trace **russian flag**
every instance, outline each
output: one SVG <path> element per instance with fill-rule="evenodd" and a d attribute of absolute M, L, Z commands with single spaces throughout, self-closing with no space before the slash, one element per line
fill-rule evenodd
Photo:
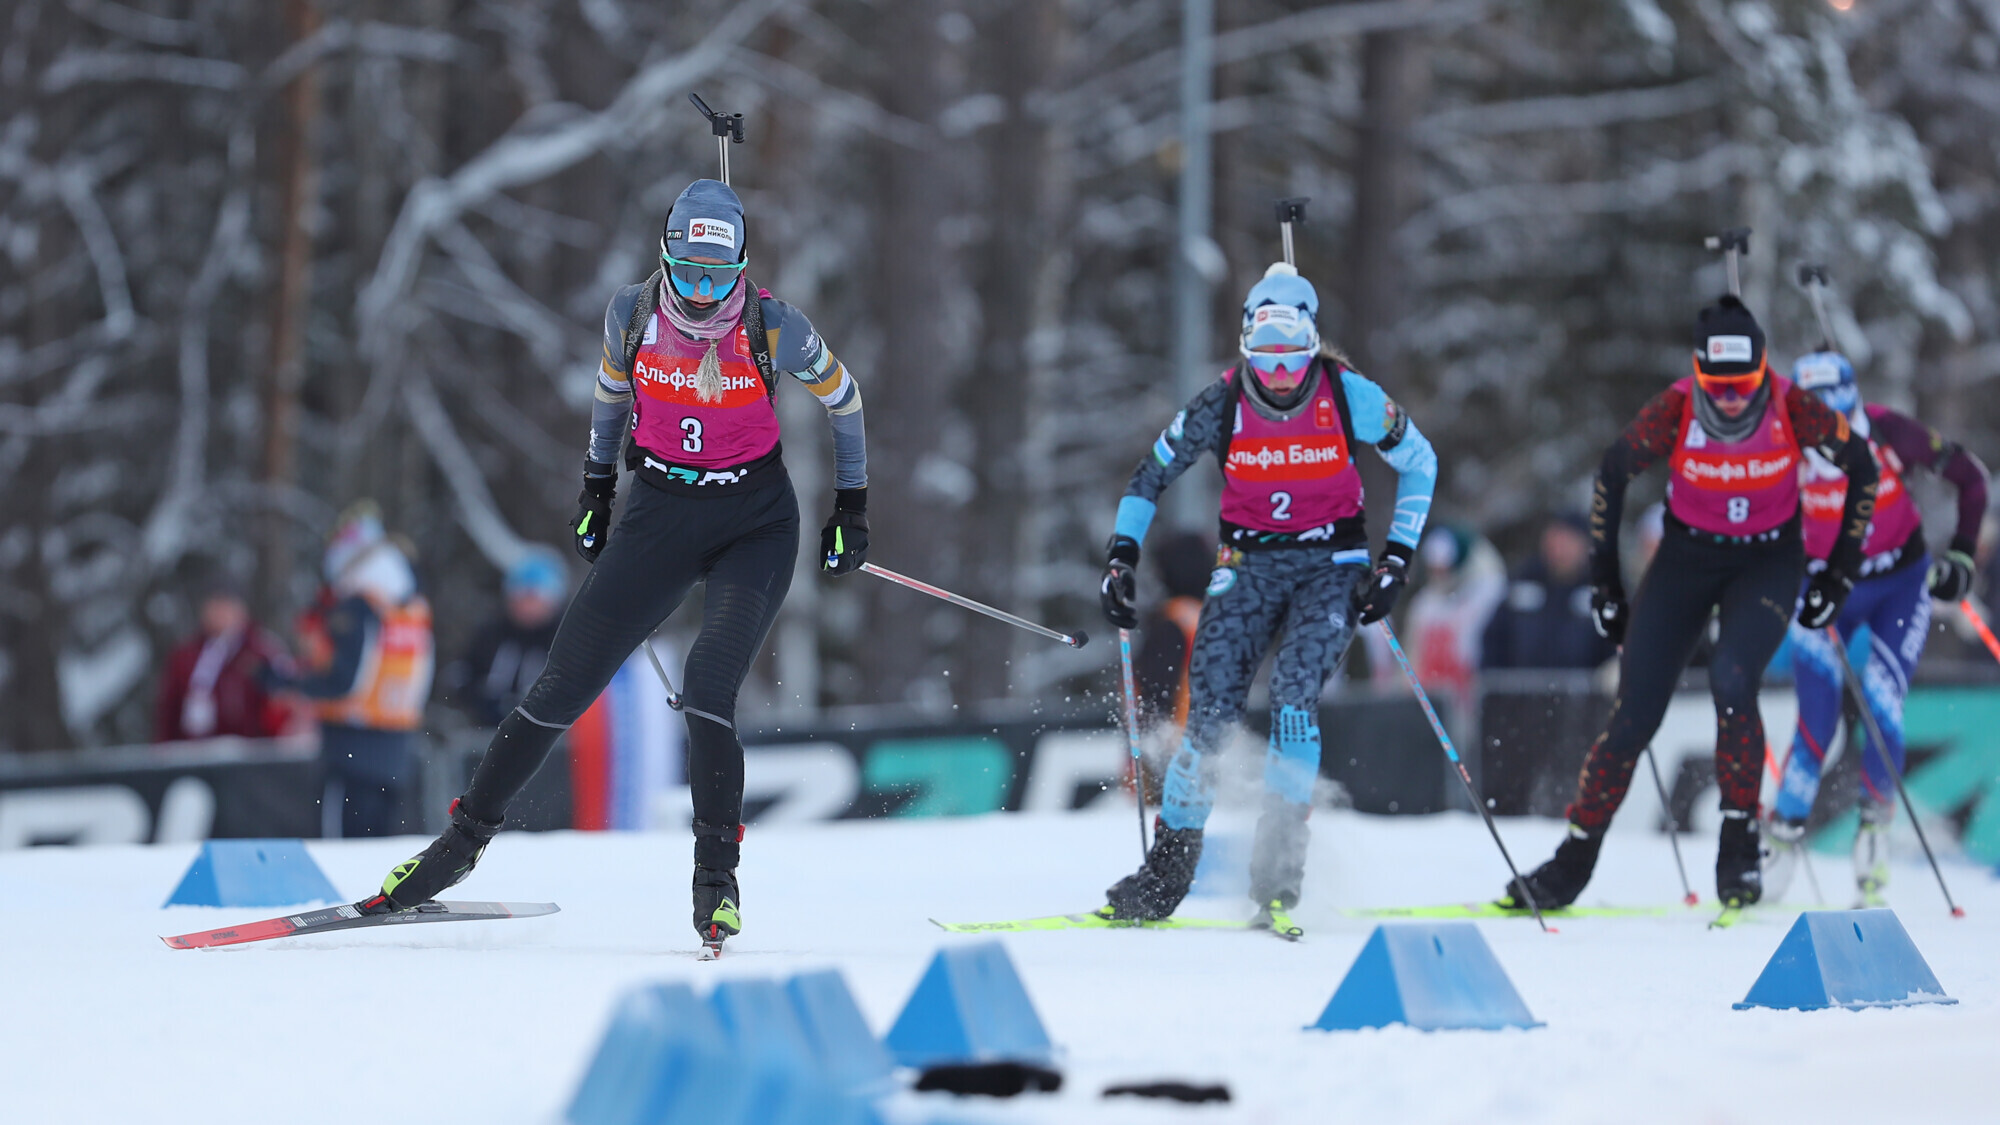
<path fill-rule="evenodd" d="M 635 650 L 596 701 L 569 731 L 573 827 L 584 830 L 644 830 L 659 827 L 660 794 L 684 781 L 686 721 L 668 706 L 666 692 L 645 654 Z M 665 667 L 677 667 L 677 656 L 665 641 L 649 640 Z"/>

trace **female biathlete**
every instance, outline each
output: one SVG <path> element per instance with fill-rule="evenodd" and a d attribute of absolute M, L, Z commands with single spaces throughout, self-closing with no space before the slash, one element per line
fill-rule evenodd
<path fill-rule="evenodd" d="M 1860 399 L 1852 365 L 1839 352 L 1821 351 L 1798 358 L 1793 367 L 1794 382 L 1849 419 L 1852 428 L 1872 449 L 1878 472 L 1874 517 L 1865 542 L 1855 589 L 1838 616 L 1837 631 L 1845 642 L 1866 625 L 1870 636 L 1868 657 L 1860 673 L 1869 705 L 1898 774 L 1903 768 L 1902 710 L 1912 671 L 1928 638 L 1932 598 L 1954 603 L 1971 592 L 1977 535 L 1987 501 L 1986 470 L 1971 454 L 1911 417 Z M 1794 625 L 1790 634 L 1800 717 L 1772 812 L 1764 875 L 1765 889 L 1774 898 L 1781 896 L 1797 869 L 1806 822 L 1818 790 L 1825 754 L 1841 715 L 1843 677 L 1827 634 Z M 1884 770 L 1881 754 L 1861 736 L 1866 727 L 1848 732 L 1847 745 L 1861 755 L 1864 783 L 1853 856 L 1858 891 L 1863 904 L 1878 905 L 1887 880 L 1887 829 L 1895 809 L 1895 779 Z M 1803 470 L 1804 533 L 1809 570 L 1822 566 L 1835 541 L 1846 482 L 1838 468 L 1809 452 Z M 1948 551 L 1933 563 L 1926 549 L 1921 515 L 1902 478 L 1912 466 L 1934 470 L 1957 488 L 1959 518 Z"/>
<path fill-rule="evenodd" d="M 740 931 L 738 867 L 744 772 L 734 715 L 737 692 L 788 591 L 798 547 L 798 505 L 781 454 L 774 371 L 787 372 L 819 397 L 832 421 L 836 467 L 835 509 L 821 536 L 823 569 L 840 576 L 861 566 L 867 549 L 865 444 L 859 388 L 798 310 L 765 294 L 741 275 L 747 260 L 742 204 L 728 185 L 703 178 L 686 189 L 673 204 L 661 241 L 662 267 L 647 282 L 618 290 L 606 312 L 604 346 L 578 513 L 571 525 L 578 553 L 594 564 L 559 625 L 543 673 L 498 729 L 464 794 L 452 803 L 450 827 L 422 853 L 393 869 L 364 911 L 414 908 L 467 876 L 498 829 L 510 801 L 541 765 L 553 742 L 584 712 L 631 653 L 677 608 L 698 578 L 707 581 L 702 627 L 686 658 L 683 699 L 689 729 L 687 773 L 693 801 L 695 929 L 711 948 Z M 614 529 L 610 517 L 628 420 L 631 440 L 623 455 L 638 481 Z"/>
<path fill-rule="evenodd" d="M 1297 937 L 1287 913 L 1299 900 L 1312 790 L 1321 758 L 1317 713 L 1321 690 L 1353 636 L 1355 618 L 1370 624 L 1389 613 L 1402 589 L 1431 504 L 1437 464 L 1431 445 L 1383 390 L 1319 343 L 1316 292 L 1291 266 L 1279 263 L 1251 290 L 1243 306 L 1240 364 L 1195 397 L 1172 421 L 1135 472 L 1120 503 L 1100 591 L 1105 616 L 1120 629 L 1136 624 L 1134 569 L 1160 493 L 1205 453 L 1213 451 L 1224 476 L 1220 549 L 1196 630 L 1191 661 L 1189 716 L 1181 747 L 1168 768 L 1153 844 L 1141 868 L 1109 889 L 1109 918 L 1155 920 L 1170 916 L 1188 892 L 1202 848 L 1203 827 L 1212 803 L 1212 757 L 1227 726 L 1241 719 L 1252 677 L 1276 635 L 1283 632 L 1271 675 L 1272 730 L 1265 768 L 1266 798 L 1253 849 L 1251 895 L 1259 907 L 1257 924 Z M 1400 475 L 1390 537 L 1371 574 L 1363 511 L 1363 482 L 1353 460 L 1354 446 L 1369 442 Z"/>
<path fill-rule="evenodd" d="M 1660 724 L 1680 673 L 1715 612 L 1721 621 L 1708 677 L 1717 713 L 1716 761 L 1723 816 L 1716 870 L 1718 897 L 1727 905 L 1757 902 L 1761 883 L 1757 813 L 1765 740 L 1756 694 L 1764 670 L 1784 637 L 1796 605 L 1801 625 L 1818 630 L 1833 620 L 1849 591 L 1872 508 L 1877 473 L 1865 445 L 1841 416 L 1767 367 L 1763 332 L 1741 300 L 1728 295 L 1700 313 L 1695 330 L 1694 371 L 1651 400 L 1606 453 L 1597 476 L 1590 520 L 1594 625 L 1622 646 L 1618 692 L 1605 730 L 1588 751 L 1568 813 L 1568 833 L 1551 860 L 1523 879 L 1536 905 L 1544 909 L 1572 904 L 1590 879 L 1606 829 L 1628 789 L 1639 756 Z M 1633 477 L 1664 457 L 1670 469 L 1664 539 L 1628 611 L 1619 569 L 1618 536 L 1625 489 Z M 1802 604 L 1798 588 L 1805 569 L 1799 526 L 1801 450 L 1814 450 L 1842 469 L 1850 482 L 1827 566 L 1809 579 Z M 1510 885 L 1501 905 L 1526 910 L 1520 886 Z"/>

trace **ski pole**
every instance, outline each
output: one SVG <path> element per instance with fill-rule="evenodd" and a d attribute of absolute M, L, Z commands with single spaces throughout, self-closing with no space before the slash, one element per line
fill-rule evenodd
<path fill-rule="evenodd" d="M 1823 294 L 1830 281 L 1823 265 L 1802 262 L 1797 269 L 1798 284 L 1806 289 L 1823 337 L 1822 349 L 1831 351 L 1837 349 L 1830 321 L 1824 306 Z"/>
<path fill-rule="evenodd" d="M 1958 602 L 1958 607 L 1972 625 L 1990 653 L 1994 656 L 1996 660 L 2000 660 L 2000 639 L 1996 639 L 1995 635 L 1974 605 L 1969 597 Z"/>
<path fill-rule="evenodd" d="M 1550 932 L 1539 906 L 1511 858 L 1499 833 L 1493 817 L 1474 787 L 1467 770 L 1415 673 L 1388 620 L 1384 618 L 1377 623 L 1410 684 L 1420 705 L 1474 806 L 1480 813 L 1513 877 L 1513 885 L 1527 901 L 1531 911 L 1544 932 Z"/>
<path fill-rule="evenodd" d="M 690 101 L 709 122 L 712 133 L 717 139 L 718 146 L 720 179 L 727 186 L 730 182 L 728 145 L 732 142 L 739 144 L 744 142 L 744 122 L 742 113 L 726 114 L 712 110 L 697 94 L 690 92 Z"/>
<path fill-rule="evenodd" d="M 871 563 L 865 563 L 858 569 L 889 581 L 949 602 L 953 604 L 1079 649 L 1088 643 L 1088 635 L 1081 631 L 1071 634 L 1066 634 L 875 565 Z"/>
<path fill-rule="evenodd" d="M 1953 900 L 1921 824 L 1918 814 L 1900 774 L 1890 757 L 1878 723 L 1868 703 L 1862 683 L 1848 658 L 1842 639 L 1835 626 L 1828 625 L 1826 631 L 1831 641 L 1846 684 L 1861 714 L 1868 738 L 1873 744 L 1888 775 L 1894 782 L 1923 850 L 1953 917 L 1965 917 L 1965 912 Z"/>
<path fill-rule="evenodd" d="M 1124 712 L 1131 758 L 1135 799 L 1139 820 L 1139 837 L 1141 844 L 1143 865 L 1149 853 L 1144 813 L 1146 804 L 1145 799 L 1140 738 L 1134 672 L 1131 650 L 1129 629 L 1119 628 L 1119 636 L 1124 698 Z"/>
<path fill-rule="evenodd" d="M 1286 264 L 1295 267 L 1294 238 L 1294 224 L 1305 222 L 1305 205 L 1310 201 L 1310 197 L 1295 197 L 1278 200 L 1275 205 L 1276 216 L 1281 228 L 1283 256 Z"/>
<path fill-rule="evenodd" d="M 1730 228 L 1717 235 L 1706 236 L 1703 243 L 1708 250 L 1723 252 L 1726 265 L 1729 289 L 1731 295 L 1741 298 L 1739 259 L 1750 252 L 1749 243 L 1751 227 Z"/>
<path fill-rule="evenodd" d="M 683 710 L 683 701 L 681 696 L 675 689 L 666 670 L 652 646 L 650 637 L 639 647 L 645 652 L 664 687 L 667 694 L 667 701 L 671 709 L 678 712 Z"/>
<path fill-rule="evenodd" d="M 1687 877 L 1678 841 L 1679 825 L 1666 790 L 1653 748 L 1649 743 L 1645 752 L 1667 820 L 1674 858 L 1684 892 L 1683 902 L 1690 907 L 1699 903 L 1699 897 L 1692 889 Z"/>

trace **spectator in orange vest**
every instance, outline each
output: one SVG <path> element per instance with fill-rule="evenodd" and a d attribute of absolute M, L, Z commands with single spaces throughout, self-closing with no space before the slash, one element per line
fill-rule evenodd
<path fill-rule="evenodd" d="M 327 835 L 366 836 L 420 830 L 420 823 L 406 818 L 418 773 L 416 743 L 432 681 L 434 660 L 431 612 L 417 585 L 409 557 L 386 535 L 378 508 L 365 500 L 345 512 L 330 541 L 324 563 L 325 589 L 318 604 L 300 619 L 307 675 L 294 686 L 316 702 L 327 781 L 324 822 Z"/>

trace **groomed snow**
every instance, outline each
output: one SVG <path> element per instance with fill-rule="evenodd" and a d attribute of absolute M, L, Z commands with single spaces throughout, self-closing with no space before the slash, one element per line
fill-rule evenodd
<path fill-rule="evenodd" d="M 156 938 L 279 912 L 159 907 L 196 851 L 193 845 L 0 852 L 0 894 L 9 905 L 0 942 L 0 1086 L 9 1122 L 414 1121 L 553 1123 L 566 1105 L 618 994 L 637 983 L 842 968 L 876 1031 L 886 1031 L 934 949 L 953 940 L 925 920 L 992 920 L 1086 909 L 1138 858 L 1132 811 L 1110 801 L 1101 811 L 1060 816 L 859 822 L 752 830 L 742 873 L 748 929 L 719 964 L 695 963 L 687 903 L 689 845 L 685 837 L 572 833 L 503 835 L 457 898 L 560 901 L 564 911 L 550 918 L 336 934 L 209 951 L 169 951 Z M 1319 813 L 1300 945 L 1245 932 L 1056 932 L 1004 939 L 1063 1057 L 1064 1092 L 1000 1102 L 901 1095 L 895 1116 L 1003 1122 L 1571 1122 L 1992 1121 L 2000 1111 L 1994 1059 L 2000 1040 L 2000 885 L 1989 871 L 1955 860 L 1945 870 L 1970 917 L 1952 921 L 1913 847 L 1897 866 L 1891 901 L 1956 1005 L 1853 1012 L 1733 1012 L 1792 920 L 1788 913 L 1756 917 L 1727 932 L 1704 928 L 1712 907 L 1656 919 L 1567 920 L 1553 937 L 1520 920 L 1480 926 L 1544 1029 L 1495 1033 L 1306 1033 L 1374 925 L 1338 909 L 1490 898 L 1505 880 L 1482 826 L 1468 814 L 1394 819 Z M 1679 897 L 1666 839 L 1629 826 L 1614 833 L 1586 902 L 1661 905 Z M 357 897 L 420 840 L 310 843 L 335 885 Z M 1098 1098 L 1107 1083 L 1161 1078 L 1227 1082 L 1237 1099 L 1225 1108 Z M 1554 821 L 1506 821 L 1501 829 L 1524 867 L 1545 859 L 1561 831 Z M 1698 891 L 1712 899 L 1713 840 L 1687 845 Z M 1816 860 L 1829 897 L 1846 895 L 1846 863 Z M 1248 913 L 1231 899 L 1192 899 L 1184 914 Z M 1217 836 L 1246 827 L 1219 817 Z"/>

